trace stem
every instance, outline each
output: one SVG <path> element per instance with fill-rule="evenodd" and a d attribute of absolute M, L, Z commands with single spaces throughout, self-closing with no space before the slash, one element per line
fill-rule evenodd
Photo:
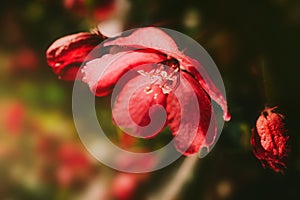
<path fill-rule="evenodd" d="M 175 175 L 172 180 L 168 181 L 168 182 L 165 187 L 162 188 L 158 195 L 152 196 L 147 199 L 152 200 L 162 200 L 160 199 L 167 200 L 172 200 L 176 198 L 181 191 L 184 185 L 187 181 L 191 173 L 195 167 L 199 159 L 197 155 L 198 154 L 185 158 L 184 162 L 183 162 Z"/>
<path fill-rule="evenodd" d="M 271 80 L 270 75 L 269 75 L 267 66 L 265 58 L 261 58 L 260 64 L 261 68 L 262 78 L 262 82 L 264 90 L 264 96 L 265 104 L 272 104 L 273 96 L 274 95 L 272 89 L 271 84 Z"/>

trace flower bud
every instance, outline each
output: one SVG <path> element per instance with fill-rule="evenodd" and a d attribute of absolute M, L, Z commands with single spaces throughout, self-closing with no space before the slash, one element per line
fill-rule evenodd
<path fill-rule="evenodd" d="M 283 173 L 286 166 L 286 159 L 290 150 L 288 143 L 289 137 L 283 121 L 285 116 L 274 111 L 278 107 L 270 108 L 265 107 L 261 114 L 257 120 L 256 125 L 252 130 L 251 144 L 253 152 L 256 158 L 260 160 L 264 168 L 268 167 L 272 169 L 276 172 L 280 172 Z"/>

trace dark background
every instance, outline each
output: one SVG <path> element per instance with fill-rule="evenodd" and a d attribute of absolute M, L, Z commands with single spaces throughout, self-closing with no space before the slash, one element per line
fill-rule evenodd
<path fill-rule="evenodd" d="M 129 0 L 130 8 L 124 20 L 124 30 L 146 26 L 159 26 L 176 30 L 186 34 L 200 43 L 209 53 L 219 68 L 225 84 L 232 120 L 226 124 L 219 141 L 210 154 L 202 160 L 177 199 L 203 199 L 207 200 L 226 199 L 298 199 L 300 172 L 299 104 L 300 100 L 299 74 L 300 18 L 300 0 L 212 0 L 208 1 L 196 0 Z M 109 10 L 109 5 L 117 2 L 111 1 L 88 1 L 85 5 L 87 10 L 83 11 L 76 7 L 65 7 L 63 1 L 41 0 L 10 0 L 0 3 L 0 107 L 1 111 L 0 146 L 0 199 L 73 199 L 73 195 L 90 184 L 92 177 L 84 179 L 62 191 L 59 182 L 40 177 L 39 171 L 44 171 L 51 164 L 33 165 L 38 158 L 37 152 L 27 145 L 20 145 L 27 141 L 34 144 L 43 135 L 54 135 L 63 147 L 65 141 L 76 143 L 84 154 L 88 154 L 80 144 L 72 120 L 71 99 L 72 83 L 58 80 L 46 63 L 45 51 L 53 41 L 62 36 L 83 31 L 87 31 L 98 23 L 114 17 L 115 13 L 99 18 L 89 14 L 99 7 Z M 280 106 L 277 110 L 285 116 L 292 150 L 288 160 L 288 168 L 284 175 L 276 173 L 269 169 L 264 169 L 252 153 L 250 145 L 251 128 L 266 105 L 271 107 Z M 157 172 L 151 173 L 149 178 L 136 190 L 134 199 L 143 199 L 143 195 L 163 179 L 167 179 L 164 174 L 178 167 L 177 161 L 171 166 Z M 94 160 L 90 169 L 93 174 L 102 174 L 105 168 Z M 31 188 L 25 175 L 29 168 L 33 168 L 32 176 L 36 183 Z M 10 115 L 13 119 L 21 118 L 9 126 L 5 120 Z M 23 167 L 25 170 L 15 177 L 13 171 Z M 22 111 L 9 114 L 16 106 Z M 55 170 L 59 163 L 51 168 Z M 63 126 L 68 128 L 56 128 Z"/>

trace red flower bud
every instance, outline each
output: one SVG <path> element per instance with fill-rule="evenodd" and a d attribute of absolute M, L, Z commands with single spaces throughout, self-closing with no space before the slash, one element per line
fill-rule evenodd
<path fill-rule="evenodd" d="M 290 149 L 288 143 L 289 137 L 283 121 L 285 117 L 282 115 L 273 111 L 278 107 L 272 108 L 266 108 L 263 110 L 256 123 L 256 127 L 252 129 L 252 133 L 251 142 L 253 152 L 256 158 L 260 160 L 264 168 L 268 167 L 272 169 L 276 172 L 283 172 L 286 167 L 286 159 L 288 155 Z"/>

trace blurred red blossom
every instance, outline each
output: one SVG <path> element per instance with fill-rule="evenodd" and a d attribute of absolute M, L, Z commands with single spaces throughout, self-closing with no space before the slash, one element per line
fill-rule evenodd
<path fill-rule="evenodd" d="M 118 200 L 131 200 L 133 197 L 134 193 L 139 185 L 146 177 L 145 175 L 141 174 L 120 173 L 119 173 L 115 176 L 115 177 L 112 182 L 111 189 L 112 197 L 116 198 Z"/>
<path fill-rule="evenodd" d="M 274 111 L 277 107 L 270 108 L 266 107 L 262 112 L 258 119 L 257 118 L 256 127 L 252 129 L 251 145 L 252 145 L 253 152 L 256 158 L 260 160 L 264 168 L 268 167 L 272 169 L 276 172 L 283 172 L 286 167 L 286 159 L 290 150 L 290 146 L 288 145 L 289 137 L 283 121 L 284 117 L 283 115 Z"/>
<path fill-rule="evenodd" d="M 6 130 L 6 133 L 14 135 L 19 135 L 23 133 L 24 131 L 25 124 L 26 118 L 26 109 L 24 104 L 20 102 L 12 102 L 4 107 L 2 111 L 3 119 L 3 127 L 5 132 Z"/>
<path fill-rule="evenodd" d="M 99 2 L 95 5 L 95 7 L 93 11 L 93 18 L 99 21 L 101 21 L 105 20 L 111 16 L 112 16 L 114 12 L 115 12 L 117 7 L 116 5 L 116 1 L 114 0 L 103 0 Z"/>
<path fill-rule="evenodd" d="M 88 178 L 92 168 L 92 163 L 90 158 L 86 152 L 82 150 L 78 144 L 68 143 L 70 144 L 65 144 L 61 146 L 58 150 L 57 154 L 58 160 L 58 167 L 56 171 L 56 175 L 58 183 L 63 186 L 68 186 L 72 184 L 73 182 L 85 180 L 87 178 Z"/>
<path fill-rule="evenodd" d="M 36 140 L 35 149 L 36 151 L 38 156 L 45 162 L 53 163 L 56 158 L 57 150 L 61 142 L 59 138 L 53 136 L 51 135 L 43 134 L 39 136 L 37 142 Z"/>
<path fill-rule="evenodd" d="M 28 47 L 25 47 L 20 49 L 11 57 L 9 65 L 9 70 L 13 71 L 11 72 L 26 71 L 32 71 L 36 69 L 38 65 L 38 58 L 37 54 L 33 49 Z"/>
<path fill-rule="evenodd" d="M 45 134 L 39 137 L 36 144 L 36 149 L 38 153 L 39 159 L 43 165 L 41 175 L 45 180 L 52 180 L 58 183 L 59 186 L 68 187 L 80 182 L 84 182 L 88 180 L 93 171 L 93 163 L 91 158 L 88 153 L 84 150 L 82 146 L 75 142 L 65 141 L 60 138 L 50 135 Z M 52 169 L 50 174 L 46 171 L 42 171 L 49 168 Z"/>
<path fill-rule="evenodd" d="M 83 16 L 88 17 L 91 12 L 94 20 L 101 21 L 105 20 L 111 16 L 116 10 L 116 4 L 115 0 L 102 0 L 98 1 L 78 0 L 63 0 L 63 4 L 66 9 L 71 11 L 75 14 L 79 16 Z"/>
<path fill-rule="evenodd" d="M 83 15 L 86 10 L 86 0 L 63 0 L 63 4 L 66 9 L 69 10 L 70 10 L 79 15 Z"/>

